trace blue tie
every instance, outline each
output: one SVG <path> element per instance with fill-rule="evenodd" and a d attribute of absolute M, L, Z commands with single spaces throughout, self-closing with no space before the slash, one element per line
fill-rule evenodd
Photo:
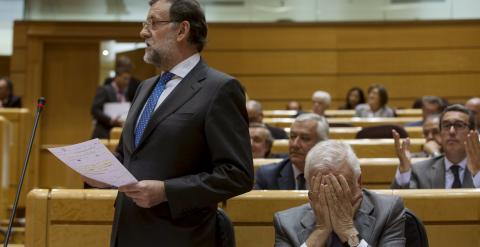
<path fill-rule="evenodd" d="M 167 71 L 167 72 L 163 73 L 160 78 L 148 99 L 139 121 L 135 129 L 134 137 L 134 141 L 135 147 L 137 147 L 141 139 L 145 129 L 151 117 L 160 96 L 165 89 L 166 83 L 171 80 L 174 74 Z"/>

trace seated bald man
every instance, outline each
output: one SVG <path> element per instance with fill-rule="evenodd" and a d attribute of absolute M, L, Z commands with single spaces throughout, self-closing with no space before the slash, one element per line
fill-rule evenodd
<path fill-rule="evenodd" d="M 338 141 L 328 140 L 319 143 L 313 147 L 307 155 L 305 171 L 310 182 L 309 203 L 300 206 L 276 213 L 274 217 L 274 223 L 276 235 L 275 246 L 306 246 L 310 247 L 323 246 L 401 246 L 405 246 L 406 240 L 404 236 L 405 224 L 403 203 L 398 196 L 381 195 L 362 188 L 361 179 L 361 172 L 358 159 L 349 145 Z"/>

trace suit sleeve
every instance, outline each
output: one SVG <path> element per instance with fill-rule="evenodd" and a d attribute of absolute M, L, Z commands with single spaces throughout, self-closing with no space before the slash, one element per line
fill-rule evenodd
<path fill-rule="evenodd" d="M 293 247 L 293 246 L 292 242 L 291 244 L 283 228 L 281 220 L 281 216 L 280 218 L 277 213 L 275 214 L 274 215 L 274 220 L 273 220 L 275 231 L 275 242 L 274 246 L 277 247 Z"/>
<path fill-rule="evenodd" d="M 104 87 L 100 87 L 99 89 L 98 87 L 91 109 L 91 113 L 94 119 L 99 123 L 105 126 L 113 127 L 111 124 L 111 118 L 107 115 L 104 113 L 103 108 L 104 104 L 108 102 L 108 98 L 106 89 Z"/>
<path fill-rule="evenodd" d="M 248 120 L 245 105 L 245 96 L 238 81 L 231 79 L 212 93 L 212 100 L 206 113 L 204 130 L 213 168 L 211 173 L 206 172 L 165 180 L 165 189 L 171 213 L 174 218 L 186 216 L 204 207 L 209 207 L 234 196 L 250 191 L 253 185 L 253 165 L 248 128 Z"/>
<path fill-rule="evenodd" d="M 391 246 L 396 247 L 405 246 L 405 223 L 404 208 L 403 203 L 399 197 L 396 197 L 395 202 L 391 204 L 391 208 L 389 210 L 390 213 L 387 220 L 383 233 L 381 234 L 381 238 L 378 242 L 378 246 Z"/>
<path fill-rule="evenodd" d="M 266 189 L 267 187 L 267 181 L 266 181 L 264 169 L 260 168 L 259 167 L 255 173 L 255 181 L 254 188 L 255 190 L 259 190 Z"/>

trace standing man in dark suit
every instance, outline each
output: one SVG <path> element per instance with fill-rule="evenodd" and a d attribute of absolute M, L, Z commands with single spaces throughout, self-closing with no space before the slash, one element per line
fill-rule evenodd
<path fill-rule="evenodd" d="M 14 95 L 13 86 L 13 84 L 11 80 L 6 77 L 0 77 L 0 108 L 4 107 L 9 108 L 20 108 L 22 107 L 21 98 L 17 96 Z"/>
<path fill-rule="evenodd" d="M 147 44 L 144 60 L 158 67 L 162 72 L 161 76 L 145 80 L 139 87 L 127 118 L 118 148 L 118 158 L 131 173 L 138 179 L 137 183 L 120 187 L 115 206 L 115 215 L 112 233 L 111 245 L 116 247 L 145 246 L 215 246 L 217 203 L 250 190 L 253 183 L 253 169 L 244 92 L 239 82 L 232 77 L 209 67 L 201 58 L 199 53 L 206 42 L 207 26 L 203 11 L 196 0 L 152 0 L 147 19 L 140 34 Z"/>
<path fill-rule="evenodd" d="M 321 141 L 328 139 L 328 135 L 329 129 L 328 124 L 325 118 L 314 113 L 304 113 L 297 117 L 291 126 L 289 144 L 289 157 L 278 163 L 265 165 L 257 169 L 255 177 L 255 189 L 282 190 L 292 190 L 297 189 L 302 190 L 307 189 L 304 174 L 305 158 L 309 150 L 316 144 Z"/>
<path fill-rule="evenodd" d="M 405 227 L 404 208 L 402 201 L 398 196 L 381 195 L 362 188 L 361 177 L 361 171 L 358 159 L 349 145 L 338 141 L 327 140 L 318 144 L 307 154 L 305 173 L 311 185 L 308 195 L 310 203 L 276 213 L 274 217 L 274 223 L 276 235 L 275 240 L 275 247 L 289 247 L 306 246 L 310 247 L 331 246 L 355 246 L 362 247 L 373 246 L 404 247 L 406 240 L 404 234 Z"/>
<path fill-rule="evenodd" d="M 91 109 L 91 113 L 93 117 L 95 126 L 92 134 L 92 138 L 109 139 L 110 135 L 110 130 L 114 127 L 119 127 L 123 126 L 123 120 L 120 119 L 120 117 L 112 117 L 108 115 L 104 112 L 104 105 L 107 103 L 111 103 L 116 102 L 118 103 L 127 101 L 126 94 L 129 83 L 131 79 L 131 75 L 129 71 L 123 70 L 117 70 L 115 78 L 113 79 L 111 83 L 98 88 L 96 95 L 95 95 Z"/>
<path fill-rule="evenodd" d="M 431 159 L 419 162 L 415 164 L 411 164 L 409 148 L 409 138 L 401 142 L 398 133 L 394 132 L 395 146 L 400 163 L 391 187 L 395 189 L 403 188 L 420 189 L 443 188 L 480 188 L 480 145 L 478 133 L 475 129 L 475 118 L 471 111 L 458 104 L 446 108 L 440 117 L 440 134 L 442 147 L 445 155 L 437 156 Z"/>

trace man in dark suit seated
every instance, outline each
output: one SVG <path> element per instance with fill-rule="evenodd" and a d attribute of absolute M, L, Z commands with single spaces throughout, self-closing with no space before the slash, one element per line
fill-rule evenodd
<path fill-rule="evenodd" d="M 309 150 L 316 144 L 321 141 L 328 139 L 328 133 L 329 129 L 328 124 L 325 118 L 314 113 L 304 113 L 296 118 L 291 127 L 289 143 L 289 157 L 278 163 L 265 165 L 257 169 L 255 177 L 255 184 L 254 189 L 283 190 L 306 189 L 304 173 L 305 158 Z"/>
<path fill-rule="evenodd" d="M 440 115 L 429 115 L 425 120 L 422 127 L 423 135 L 425 139 L 425 144 L 423 144 L 421 152 L 413 153 L 412 152 L 411 157 L 415 158 L 428 157 L 434 157 L 442 155 L 441 138 L 439 124 Z"/>
<path fill-rule="evenodd" d="M 430 116 L 433 115 L 438 115 L 442 113 L 446 106 L 446 104 L 444 100 L 439 97 L 435 96 L 424 96 L 421 98 L 422 116 L 422 120 L 414 122 L 408 123 L 404 126 L 422 126 L 424 121 Z"/>
<path fill-rule="evenodd" d="M 0 77 L 0 108 L 4 107 L 7 108 L 20 108 L 22 107 L 21 98 L 17 96 L 14 95 L 13 84 L 11 80 L 6 77 Z"/>
<path fill-rule="evenodd" d="M 391 187 L 395 189 L 404 188 L 420 189 L 443 188 L 480 188 L 480 145 L 478 133 L 475 129 L 475 119 L 473 113 L 461 105 L 457 104 L 446 108 L 440 117 L 440 132 L 442 148 L 445 154 L 412 165 L 410 160 L 409 143 L 408 139 L 401 142 L 398 133 L 394 132 L 395 146 L 397 153 L 400 162 L 393 182 Z"/>
<path fill-rule="evenodd" d="M 319 143 L 311 149 L 307 156 L 305 172 L 310 184 L 309 196 L 309 203 L 274 214 L 275 242 L 275 247 L 292 246 L 312 247 L 329 246 L 373 246 L 404 247 L 406 240 L 404 234 L 405 226 L 404 207 L 400 198 L 396 196 L 378 194 L 362 188 L 361 177 L 361 171 L 358 159 L 349 145 L 339 141 L 328 140 Z"/>
<path fill-rule="evenodd" d="M 262 106 L 259 101 L 252 100 L 248 100 L 246 104 L 246 107 L 250 123 L 263 123 L 263 111 Z M 274 139 L 288 139 L 288 136 L 286 132 L 281 128 L 279 128 L 265 124 L 265 125 L 269 130 Z"/>
<path fill-rule="evenodd" d="M 479 97 L 475 97 L 470 99 L 466 102 L 465 107 L 471 111 L 475 115 L 476 121 L 476 127 L 477 131 L 480 131 L 480 99 Z"/>

